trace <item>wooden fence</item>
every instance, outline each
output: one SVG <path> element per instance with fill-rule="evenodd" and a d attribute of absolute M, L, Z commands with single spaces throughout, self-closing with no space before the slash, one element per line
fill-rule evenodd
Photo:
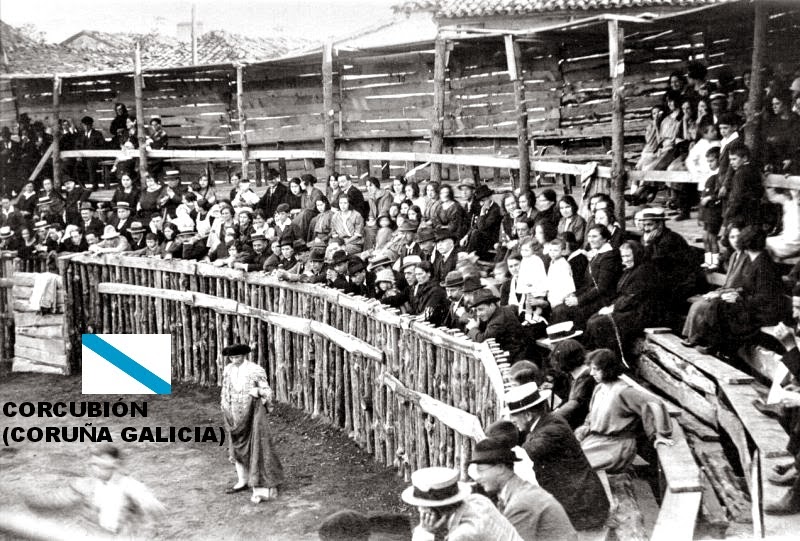
<path fill-rule="evenodd" d="M 80 333 L 170 334 L 172 338 L 172 381 L 187 381 L 209 385 L 220 385 L 224 366 L 221 348 L 239 339 L 254 347 L 253 360 L 265 368 L 277 399 L 339 426 L 381 463 L 398 467 L 408 476 L 415 469 L 438 464 L 465 469 L 473 437 L 483 437 L 480 427 L 499 419 L 499 399 L 504 387 L 498 364 L 502 365 L 503 354 L 491 343 L 476 344 L 462 336 L 438 329 L 372 301 L 316 285 L 286 283 L 261 274 L 218 268 L 205 263 L 157 260 L 123 256 L 76 254 L 59 258 L 59 268 L 64 284 L 72 369 L 79 369 Z"/>

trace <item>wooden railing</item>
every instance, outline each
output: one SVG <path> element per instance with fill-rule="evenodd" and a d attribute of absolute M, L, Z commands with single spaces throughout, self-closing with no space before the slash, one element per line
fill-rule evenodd
<path fill-rule="evenodd" d="M 219 386 L 224 368 L 223 347 L 239 339 L 255 348 L 253 360 L 265 368 L 277 399 L 319 417 L 344 430 L 381 463 L 397 466 L 407 476 L 416 469 L 436 464 L 465 469 L 473 439 L 482 437 L 481 427 L 498 419 L 504 383 L 497 364 L 503 355 L 490 343 L 477 344 L 362 297 L 354 297 L 322 286 L 287 283 L 261 274 L 218 268 L 209 264 L 175 260 L 157 260 L 115 255 L 75 254 L 59 258 L 59 269 L 65 285 L 67 327 L 73 330 L 70 337 L 73 368 L 79 367 L 80 333 L 170 334 L 172 338 L 172 380 Z"/>

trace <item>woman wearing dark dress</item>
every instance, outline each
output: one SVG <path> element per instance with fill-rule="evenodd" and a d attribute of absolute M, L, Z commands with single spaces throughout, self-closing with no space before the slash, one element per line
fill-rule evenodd
<path fill-rule="evenodd" d="M 113 194 L 111 201 L 112 207 L 116 207 L 119 202 L 123 201 L 129 204 L 131 209 L 136 209 L 139 201 L 139 191 L 133 184 L 131 177 L 127 174 L 123 174 L 120 180 L 120 185 Z"/>
<path fill-rule="evenodd" d="M 466 214 L 463 207 L 455 200 L 453 191 L 451 186 L 445 184 L 440 187 L 440 203 L 431 216 L 431 225 L 434 230 L 444 227 L 450 230 L 460 239 L 465 235 L 468 227 Z"/>
<path fill-rule="evenodd" d="M 610 243 L 613 248 L 619 249 L 624 239 L 624 233 L 621 226 L 617 221 L 613 213 L 608 209 L 602 208 L 596 210 L 594 214 L 594 223 L 604 225 L 609 231 L 611 235 L 610 239 Z"/>
<path fill-rule="evenodd" d="M 579 245 L 583 245 L 586 226 L 586 222 L 578 213 L 578 206 L 573 197 L 566 194 L 559 202 L 558 206 L 561 217 L 556 231 L 560 234 L 566 231 L 571 231 L 574 235 Z"/>
<path fill-rule="evenodd" d="M 563 304 L 554 309 L 552 315 L 552 324 L 572 320 L 577 328 L 584 328 L 587 320 L 602 307 L 611 304 L 616 296 L 616 285 L 622 272 L 621 263 L 618 250 L 614 249 L 610 243 L 611 235 L 605 226 L 597 224 L 587 230 L 587 237 L 590 248 L 589 257 L 590 261 L 585 282 L 575 293 L 567 296 Z"/>
<path fill-rule="evenodd" d="M 163 233 L 165 240 L 161 247 L 164 259 L 180 259 L 182 255 L 182 251 L 183 245 L 181 240 L 177 238 L 178 230 L 177 226 L 170 222 L 164 225 L 163 229 Z"/>
<path fill-rule="evenodd" d="M 146 187 L 145 191 L 141 192 L 138 202 L 138 213 L 141 220 L 148 222 L 152 217 L 161 213 L 160 201 L 163 195 L 163 186 L 158 183 L 151 175 L 146 174 Z"/>
<path fill-rule="evenodd" d="M 737 347 L 751 338 L 758 332 L 760 327 L 774 325 L 789 315 L 789 305 L 783 293 L 783 286 L 779 270 L 766 250 L 764 233 L 757 226 L 746 226 L 741 232 L 738 241 L 741 251 L 732 257 L 725 286 L 706 295 L 691 307 L 683 331 L 686 346 L 694 346 L 703 352 L 712 353 L 720 350 L 724 347 L 726 351 L 735 351 Z"/>
<path fill-rule="evenodd" d="M 637 241 L 626 241 L 621 246 L 619 252 L 624 270 L 617 284 L 617 295 L 612 304 L 605 306 L 587 321 L 586 336 L 587 345 L 592 349 L 607 348 L 624 357 L 624 352 L 620 351 L 618 340 L 622 343 L 622 347 L 626 348 L 630 339 L 654 323 L 659 283 L 652 278 L 658 274 L 651 261 L 643 261 L 644 253 L 642 246 Z"/>
<path fill-rule="evenodd" d="M 596 383 L 589 371 L 589 366 L 585 363 L 586 351 L 580 343 L 573 339 L 566 339 L 556 343 L 550 356 L 549 363 L 555 379 L 554 391 L 563 397 L 562 403 L 554 409 L 554 413 L 563 417 L 573 430 L 583 424 L 588 413 L 592 396 Z"/>

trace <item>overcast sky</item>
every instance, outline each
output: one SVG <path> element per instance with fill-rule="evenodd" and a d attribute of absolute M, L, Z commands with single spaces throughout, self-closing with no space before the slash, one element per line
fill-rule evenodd
<path fill-rule="evenodd" d="M 220 29 L 256 37 L 268 35 L 271 28 L 280 27 L 314 40 L 319 40 L 331 35 L 342 35 L 392 17 L 391 6 L 401 0 L 197 0 L 193 2 L 181 0 L 5 0 L 0 0 L 0 19 L 13 26 L 33 24 L 44 33 L 47 41 L 59 42 L 83 29 L 111 32 L 117 31 L 143 33 L 155 29 L 166 35 L 175 35 L 177 23 L 191 21 L 191 5 L 196 4 L 197 20 L 202 23 L 204 31 Z"/>

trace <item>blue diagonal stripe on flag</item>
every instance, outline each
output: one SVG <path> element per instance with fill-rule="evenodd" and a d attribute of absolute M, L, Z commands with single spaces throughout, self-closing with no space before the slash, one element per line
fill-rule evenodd
<path fill-rule="evenodd" d="M 157 394 L 171 394 L 171 385 L 131 358 L 98 336 L 91 334 L 84 334 L 82 337 L 82 344 L 113 365 L 150 389 Z"/>

